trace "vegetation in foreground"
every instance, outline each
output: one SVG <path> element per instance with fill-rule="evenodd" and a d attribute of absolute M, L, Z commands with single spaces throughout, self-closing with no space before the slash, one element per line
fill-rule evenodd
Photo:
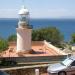
<path fill-rule="evenodd" d="M 48 28 L 43 28 L 35 30 L 33 30 L 32 35 L 32 40 L 35 41 L 41 41 L 45 40 L 52 43 L 54 45 L 58 47 L 61 47 L 62 46 L 61 43 L 63 41 L 63 37 L 59 30 L 55 27 L 46 27 Z"/>
<path fill-rule="evenodd" d="M 60 32 L 56 27 L 46 27 L 48 28 L 43 28 L 37 29 L 32 31 L 32 41 L 41 41 L 45 40 L 52 43 L 54 45 L 58 47 L 62 47 L 61 41 L 62 42 L 63 41 L 63 37 Z M 16 35 L 12 35 L 8 37 L 8 42 L 14 41 L 18 40 L 16 38 L 18 37 Z"/>
<path fill-rule="evenodd" d="M 8 44 L 7 40 L 1 39 L 0 40 L 0 52 L 4 51 L 4 50 L 8 49 Z"/>

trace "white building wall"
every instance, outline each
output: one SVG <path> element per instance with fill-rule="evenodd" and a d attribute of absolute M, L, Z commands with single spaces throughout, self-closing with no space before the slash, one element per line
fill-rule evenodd
<path fill-rule="evenodd" d="M 17 52 L 28 51 L 26 50 L 31 50 L 31 30 L 33 29 L 21 28 L 17 28 Z"/>

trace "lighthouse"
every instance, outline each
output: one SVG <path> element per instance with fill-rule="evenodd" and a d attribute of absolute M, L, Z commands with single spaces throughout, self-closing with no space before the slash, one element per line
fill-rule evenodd
<path fill-rule="evenodd" d="M 22 52 L 27 53 L 31 51 L 31 38 L 32 28 L 29 24 L 29 13 L 28 9 L 26 9 L 23 5 L 22 7 L 18 14 L 19 14 L 19 18 L 18 27 L 16 28 L 17 32 L 17 50 L 15 51 L 19 52 Z"/>

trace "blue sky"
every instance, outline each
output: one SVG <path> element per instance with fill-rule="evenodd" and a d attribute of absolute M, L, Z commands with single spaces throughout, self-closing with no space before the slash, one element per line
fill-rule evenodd
<path fill-rule="evenodd" d="M 28 8 L 30 12 L 30 17 L 33 18 L 75 18 L 75 0 L 25 0 L 24 3 L 21 1 L 23 0 L 0 0 L 0 18 L 17 18 L 18 16 L 18 12 L 22 5 L 23 4 Z"/>

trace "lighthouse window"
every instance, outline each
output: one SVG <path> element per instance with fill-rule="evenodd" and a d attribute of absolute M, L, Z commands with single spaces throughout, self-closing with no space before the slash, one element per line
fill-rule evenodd
<path fill-rule="evenodd" d="M 26 17 L 22 17 L 22 21 L 25 21 L 26 19 Z"/>
<path fill-rule="evenodd" d="M 25 16 L 21 16 L 20 19 L 20 21 L 26 21 L 26 17 Z"/>

